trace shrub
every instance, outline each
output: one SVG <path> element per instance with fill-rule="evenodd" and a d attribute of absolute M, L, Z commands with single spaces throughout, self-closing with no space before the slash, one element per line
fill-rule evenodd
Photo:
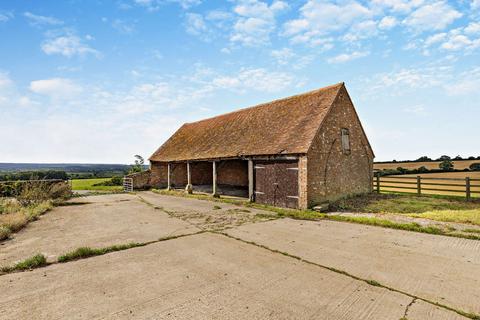
<path fill-rule="evenodd" d="M 472 163 L 469 167 L 470 170 L 475 171 L 480 171 L 480 163 Z"/>
<path fill-rule="evenodd" d="M 439 168 L 443 170 L 444 171 L 452 171 L 454 169 L 454 165 L 452 161 L 449 159 L 445 159 L 439 164 Z"/>
<path fill-rule="evenodd" d="M 67 182 L 60 182 L 38 181 L 32 182 L 23 183 L 20 194 L 16 198 L 22 206 L 28 206 L 40 203 L 47 200 L 54 199 L 66 199 L 71 196 L 71 189 Z"/>
<path fill-rule="evenodd" d="M 93 186 L 122 186 L 123 184 L 123 178 L 119 176 L 114 176 L 109 180 L 102 182 L 94 184 Z"/>

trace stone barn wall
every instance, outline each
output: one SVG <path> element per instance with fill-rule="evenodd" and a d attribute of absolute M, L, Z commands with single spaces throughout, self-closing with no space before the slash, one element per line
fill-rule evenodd
<path fill-rule="evenodd" d="M 191 162 L 190 166 L 191 170 L 191 181 L 193 186 L 198 185 L 212 185 L 213 181 L 213 167 L 212 162 Z"/>
<path fill-rule="evenodd" d="M 187 185 L 187 170 L 186 163 L 172 163 L 171 166 L 171 186 L 175 188 L 184 187 Z"/>
<path fill-rule="evenodd" d="M 372 190 L 373 154 L 369 149 L 368 142 L 352 103 L 345 88 L 342 88 L 330 112 L 325 119 L 321 130 L 317 134 L 307 155 L 308 159 L 307 166 L 307 203 L 310 207 L 325 201 L 333 200 L 350 195 L 369 192 Z M 342 128 L 349 129 L 350 153 L 345 153 L 342 148 L 341 133 Z"/>
<path fill-rule="evenodd" d="M 226 160 L 218 163 L 217 166 L 217 184 L 220 185 L 239 186 L 244 187 L 248 187 L 248 161 L 244 160 Z"/>
<path fill-rule="evenodd" d="M 151 162 L 150 169 L 151 173 L 150 178 L 150 184 L 152 187 L 159 188 L 166 188 L 167 186 L 167 171 L 168 173 L 167 164 L 165 163 L 155 162 Z"/>

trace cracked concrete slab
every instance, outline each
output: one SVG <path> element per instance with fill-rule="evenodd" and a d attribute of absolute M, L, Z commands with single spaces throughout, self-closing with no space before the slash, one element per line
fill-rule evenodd
<path fill-rule="evenodd" d="M 172 196 L 162 195 L 152 192 L 141 192 L 137 194 L 147 202 L 168 212 L 172 216 L 187 221 L 195 226 L 204 230 L 221 230 L 227 228 L 235 227 L 243 224 L 264 221 L 277 218 L 276 213 L 270 211 L 260 210 L 255 208 L 245 207 L 227 203 L 208 201 L 189 198 L 183 198 Z"/>
<path fill-rule="evenodd" d="M 143 203 L 135 195 L 121 194 L 93 196 L 76 198 L 69 202 L 88 203 L 84 204 L 57 207 L 43 215 L 38 220 L 31 223 L 23 230 L 13 235 L 14 238 L 0 243 L 0 266 L 7 266 L 38 253 L 46 255 L 49 261 L 56 260 L 57 256 L 82 246 L 101 247 L 117 244 L 125 244 L 129 242 L 146 242 L 156 240 L 163 237 L 193 233 L 199 231 L 199 229 L 183 221 L 169 217 L 168 215 Z"/>
<path fill-rule="evenodd" d="M 252 245 L 217 234 L 205 233 L 151 244 L 146 246 L 63 264 L 58 264 L 28 272 L 9 274 L 0 277 L 0 319 L 219 319 L 320 319 L 343 320 L 349 319 L 398 320 L 403 316 L 407 305 L 412 301 L 410 297 L 365 283 L 337 273 Z M 414 320 L 427 319 L 416 317 L 413 309 L 408 318 Z M 440 317 L 435 319 L 458 320 L 453 317 Z"/>
<path fill-rule="evenodd" d="M 347 223 L 328 221 L 302 221 L 287 219 L 282 219 L 258 224 L 247 225 L 225 231 L 229 235 L 282 251 L 325 266 L 335 268 L 364 279 L 373 279 L 384 285 L 445 305 L 468 312 L 480 314 L 480 241 L 432 235 Z M 427 309 L 423 314 L 431 314 L 433 309 Z M 417 303 L 413 309 L 418 309 Z"/>

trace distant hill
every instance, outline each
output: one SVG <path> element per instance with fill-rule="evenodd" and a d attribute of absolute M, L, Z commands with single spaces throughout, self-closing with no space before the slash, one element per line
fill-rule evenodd
<path fill-rule="evenodd" d="M 0 172 L 8 172 L 31 171 L 51 170 L 55 170 L 64 171 L 68 173 L 80 173 L 103 172 L 121 172 L 130 170 L 130 165 L 120 164 L 79 164 L 57 163 L 48 163 L 50 164 L 42 163 L 0 163 Z M 149 166 L 145 166 L 146 168 Z"/>

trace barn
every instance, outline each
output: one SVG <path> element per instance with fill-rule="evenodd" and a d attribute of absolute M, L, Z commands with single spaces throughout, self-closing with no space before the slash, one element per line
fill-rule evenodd
<path fill-rule="evenodd" d="M 374 154 L 343 82 L 302 94 L 243 109 L 181 126 L 150 158 L 150 170 L 142 176 L 143 185 L 164 188 L 182 188 L 188 192 L 197 191 L 211 192 L 215 196 L 228 194 L 246 197 L 255 202 L 281 207 L 306 208 L 342 197 L 371 191 Z"/>

